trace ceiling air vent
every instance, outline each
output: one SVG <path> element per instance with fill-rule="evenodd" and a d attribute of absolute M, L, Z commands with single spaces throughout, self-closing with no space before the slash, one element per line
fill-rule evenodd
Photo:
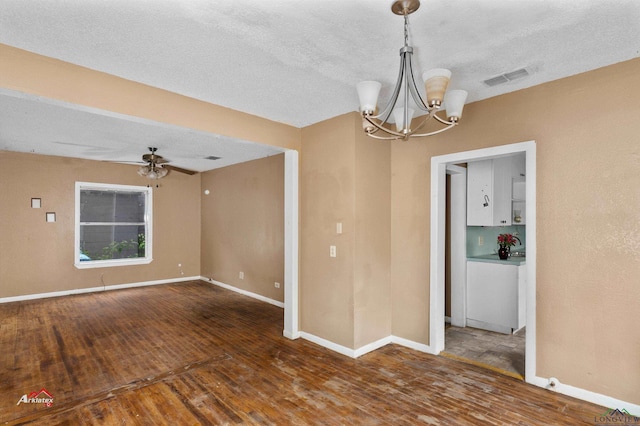
<path fill-rule="evenodd" d="M 510 81 L 526 77 L 530 74 L 526 68 L 522 68 L 512 72 L 506 73 L 503 75 Z"/>
<path fill-rule="evenodd" d="M 485 84 L 490 87 L 496 86 L 505 83 L 509 81 L 504 75 L 500 75 L 500 76 L 495 77 L 485 80 L 484 81 Z"/>
<path fill-rule="evenodd" d="M 486 86 L 492 87 L 512 81 L 526 77 L 529 75 L 529 71 L 525 67 L 517 70 L 494 77 L 483 81 Z"/>
<path fill-rule="evenodd" d="M 205 157 L 205 159 L 212 160 L 217 160 L 221 159 L 221 157 L 213 156 L 209 156 Z"/>

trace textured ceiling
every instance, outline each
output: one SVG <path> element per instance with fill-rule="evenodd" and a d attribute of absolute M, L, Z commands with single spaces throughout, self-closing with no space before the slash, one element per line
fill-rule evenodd
<path fill-rule="evenodd" d="M 236 0 L 232 2 L 193 0 L 2 0 L 0 19 L 0 42 L 16 47 L 301 128 L 357 109 L 356 82 L 370 78 L 383 82 L 382 101 L 396 80 L 399 60 L 398 51 L 403 42 L 402 18 L 390 12 L 391 1 L 374 0 Z M 410 17 L 414 60 L 420 71 L 441 66 L 453 70 L 452 87 L 469 91 L 469 103 L 640 56 L 640 0 L 423 0 L 420 9 Z M 494 87 L 485 86 L 484 80 L 525 67 L 530 76 Z M 0 149 L 7 149 L 3 131 L 0 135 Z M 28 134 L 20 136 L 14 133 L 13 139 L 28 138 Z M 180 166 L 188 167 L 187 158 Z"/>

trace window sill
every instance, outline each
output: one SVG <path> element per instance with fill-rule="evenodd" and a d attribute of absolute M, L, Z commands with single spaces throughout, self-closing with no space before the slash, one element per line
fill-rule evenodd
<path fill-rule="evenodd" d="M 113 267 L 126 266 L 143 265 L 151 263 L 153 259 L 151 258 L 135 258 L 133 259 L 121 259 L 109 260 L 87 261 L 76 261 L 74 265 L 78 269 L 87 269 L 96 268 Z"/>

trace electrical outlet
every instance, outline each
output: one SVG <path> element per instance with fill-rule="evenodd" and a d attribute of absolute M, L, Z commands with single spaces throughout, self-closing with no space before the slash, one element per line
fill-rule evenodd
<path fill-rule="evenodd" d="M 239 272 L 239 279 L 242 279 L 240 280 L 244 279 L 244 272 L 240 271 L 242 272 Z"/>
<path fill-rule="evenodd" d="M 274 282 L 274 287 L 276 288 L 280 288 L 280 283 L 278 282 Z"/>
<path fill-rule="evenodd" d="M 479 246 L 483 246 L 484 244 L 484 238 L 483 236 L 479 236 L 478 239 L 478 244 Z"/>
<path fill-rule="evenodd" d="M 337 257 L 337 253 L 336 246 L 332 245 L 330 247 L 330 257 Z"/>

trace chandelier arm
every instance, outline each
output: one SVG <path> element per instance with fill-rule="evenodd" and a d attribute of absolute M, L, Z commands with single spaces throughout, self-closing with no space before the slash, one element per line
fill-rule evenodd
<path fill-rule="evenodd" d="M 380 123 L 374 121 L 375 117 L 371 117 L 363 114 L 363 118 L 369 123 L 373 125 L 377 129 L 372 132 L 367 132 L 367 135 L 371 135 L 379 130 L 383 132 L 392 135 L 397 137 L 391 139 L 405 138 L 405 134 L 397 132 L 383 126 L 384 122 Z M 376 137 L 382 139 L 381 137 L 373 136 L 371 137 Z"/>
<path fill-rule="evenodd" d="M 375 139 L 382 140 L 395 140 L 404 139 L 404 137 L 402 136 L 390 136 L 384 137 L 386 136 L 380 136 L 369 133 L 369 134 L 366 135 L 368 136 Z"/>
<path fill-rule="evenodd" d="M 428 122 L 429 122 L 433 115 L 431 113 L 425 117 L 418 126 L 414 128 L 411 132 L 407 134 L 408 137 L 412 136 L 418 131 Z"/>
<path fill-rule="evenodd" d="M 383 111 L 377 115 L 372 118 L 380 119 L 383 124 L 387 122 L 393 110 L 393 107 L 396 105 L 405 72 L 404 65 L 404 58 L 401 54 L 400 67 L 397 82 L 391 97 L 388 102 Z M 380 118 L 384 116 L 384 119 Z"/>
<path fill-rule="evenodd" d="M 411 58 L 413 57 L 410 53 L 407 57 L 408 77 L 410 91 L 414 101 L 417 107 L 422 110 L 428 112 L 432 111 L 424 101 L 418 90 L 414 77 Z"/>
<path fill-rule="evenodd" d="M 416 127 L 414 131 L 406 135 L 396 132 L 381 126 L 377 123 L 371 120 L 370 117 L 363 117 L 376 128 L 374 131 L 366 133 L 367 136 L 381 140 L 391 140 L 408 139 L 408 137 L 426 137 L 441 133 L 451 129 L 457 125 L 457 122 L 448 122 L 443 120 L 435 114 L 427 116 L 418 127 Z M 435 117 L 439 121 L 445 125 L 445 127 L 435 131 L 421 134 L 415 133 L 420 129 L 433 117 Z M 373 134 L 379 130 L 391 136 L 380 136 Z"/>
<path fill-rule="evenodd" d="M 444 119 L 440 117 L 436 114 L 434 112 L 433 116 L 436 120 L 445 125 L 448 125 L 455 124 L 455 123 L 449 120 Z"/>
<path fill-rule="evenodd" d="M 431 136 L 437 134 L 442 133 L 455 127 L 458 123 L 453 122 L 449 122 L 447 126 L 441 129 L 432 132 L 421 134 L 412 134 L 413 137 L 422 137 Z"/>

